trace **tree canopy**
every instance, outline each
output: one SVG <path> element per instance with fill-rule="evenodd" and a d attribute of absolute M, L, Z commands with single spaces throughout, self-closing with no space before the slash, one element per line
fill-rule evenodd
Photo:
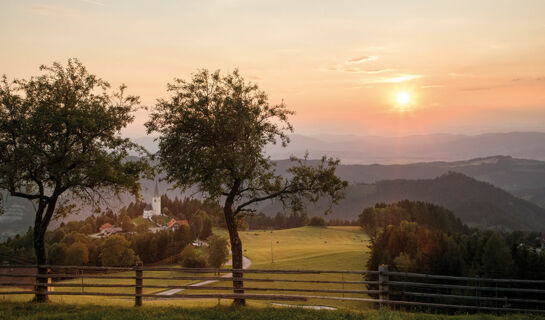
<path fill-rule="evenodd" d="M 333 204 L 342 198 L 346 183 L 334 175 L 338 160 L 324 157 L 318 166 L 307 166 L 304 159 L 292 159 L 295 163 L 288 171 L 289 177 L 284 177 L 276 172 L 274 162 L 265 154 L 264 149 L 267 144 L 281 143 L 285 147 L 289 141 L 288 133 L 294 130 L 287 118 L 295 112 L 288 109 L 284 103 L 274 104 L 269 103 L 267 95 L 254 84 L 246 82 L 237 70 L 222 76 L 219 71 L 200 70 L 189 81 L 177 79 L 167 87 L 171 97 L 159 100 L 147 125 L 148 133 L 160 133 L 158 155 L 160 167 L 165 171 L 167 180 L 181 188 L 196 187 L 206 198 L 223 201 L 226 223 L 230 237 L 233 259 L 233 268 L 242 269 L 242 248 L 237 229 L 237 216 L 254 210 L 257 203 L 271 199 L 279 200 L 288 208 L 294 211 L 302 211 L 306 201 L 316 202 L 322 197 L 328 197 Z M 234 281 L 235 293 L 241 293 L 242 283 Z M 234 277 L 243 277 L 240 273 Z"/>
<path fill-rule="evenodd" d="M 116 194 L 127 191 L 136 194 L 139 190 L 139 177 L 148 168 L 145 160 L 127 161 L 130 150 L 144 155 L 144 150 L 120 135 L 120 131 L 134 119 L 132 113 L 139 105 L 139 97 L 125 94 L 124 84 L 117 91 L 110 91 L 110 84 L 92 74 L 76 59 L 69 59 L 65 66 L 58 63 L 40 67 L 41 74 L 28 80 L 20 79 L 9 81 L 5 75 L 0 81 L 0 188 L 8 190 L 10 195 L 29 199 L 37 205 L 34 228 L 34 245 L 38 264 L 45 265 L 44 235 L 53 216 L 65 214 L 76 207 L 63 199 L 63 195 L 99 202 L 103 194 Z M 39 295 L 37 300 L 46 300 L 46 295 Z"/>

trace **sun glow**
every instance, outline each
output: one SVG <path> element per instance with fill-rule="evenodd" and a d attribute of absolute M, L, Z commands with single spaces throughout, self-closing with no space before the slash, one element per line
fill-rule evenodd
<path fill-rule="evenodd" d="M 410 98 L 410 94 L 405 91 L 401 91 L 396 94 L 396 100 L 399 105 L 404 107 L 408 105 L 411 99 Z"/>

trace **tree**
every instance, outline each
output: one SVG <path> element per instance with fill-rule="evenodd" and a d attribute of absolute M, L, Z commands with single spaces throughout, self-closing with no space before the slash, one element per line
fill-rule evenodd
<path fill-rule="evenodd" d="M 121 228 L 125 232 L 131 232 L 135 231 L 136 227 L 127 214 L 121 214 L 119 219 Z"/>
<path fill-rule="evenodd" d="M 67 199 L 80 198 L 96 202 L 103 198 L 100 194 L 116 194 L 127 191 L 136 194 L 139 189 L 138 179 L 148 164 L 144 161 L 127 161 L 128 151 L 133 150 L 142 154 L 144 150 L 118 134 L 133 120 L 132 112 L 139 103 L 138 97 L 124 95 L 125 85 L 115 92 L 109 92 L 110 84 L 89 73 L 77 59 L 70 59 L 65 67 L 56 62 L 51 66 L 41 66 L 42 75 L 25 80 L 15 80 L 10 83 L 4 75 L 0 82 L 0 189 L 7 189 L 10 195 L 25 198 L 34 202 L 36 206 L 33 240 L 37 263 L 40 267 L 46 263 L 44 236 L 51 220 L 55 214 L 61 216 L 75 209 L 75 205 L 69 203 Z M 47 301 L 46 287 L 37 285 L 36 301 Z M 41 275 L 46 274 L 46 269 L 39 267 L 37 272 Z M 45 282 L 46 278 L 38 277 L 37 284 Z"/>
<path fill-rule="evenodd" d="M 65 244 L 63 243 L 55 243 L 49 247 L 48 250 L 47 260 L 49 264 L 56 265 L 63 265 L 66 257 L 66 252 L 67 248 Z"/>
<path fill-rule="evenodd" d="M 191 229 L 194 233 L 196 238 L 199 239 L 204 240 L 212 234 L 212 222 L 206 211 L 202 210 L 199 210 L 192 216 L 190 221 Z"/>
<path fill-rule="evenodd" d="M 89 252 L 88 248 L 86 244 L 78 241 L 79 242 L 75 242 L 66 249 L 66 256 L 64 262 L 68 265 L 77 266 L 87 264 L 89 261 Z"/>
<path fill-rule="evenodd" d="M 203 268 L 207 267 L 207 263 L 205 257 L 199 252 L 197 250 L 193 245 L 189 244 L 182 250 L 180 261 L 183 267 L 192 268 Z"/>
<path fill-rule="evenodd" d="M 108 266 L 123 267 L 134 266 L 139 260 L 138 256 L 134 252 L 130 247 L 130 242 L 122 236 L 118 235 L 114 235 L 107 238 L 104 242 L 101 255 L 102 266 Z"/>
<path fill-rule="evenodd" d="M 211 267 L 216 268 L 220 268 L 228 259 L 229 254 L 228 249 L 228 242 L 226 238 L 217 235 L 213 235 L 208 238 L 209 247 L 208 250 L 208 262 Z"/>
<path fill-rule="evenodd" d="M 280 143 L 285 147 L 289 141 L 288 132 L 294 131 L 287 118 L 294 113 L 286 108 L 284 103 L 273 105 L 268 102 L 267 95 L 254 84 L 247 83 L 237 71 L 224 76 L 218 71 L 211 73 L 204 69 L 193 75 L 191 82 L 178 79 L 168 85 L 169 98 L 159 100 L 146 125 L 149 133 L 160 133 L 158 155 L 160 168 L 166 172 L 166 179 L 177 186 L 185 188 L 194 186 L 209 200 L 223 202 L 223 211 L 230 240 L 234 269 L 242 269 L 242 245 L 237 228 L 237 217 L 254 211 L 255 205 L 262 201 L 276 199 L 292 211 L 301 211 L 307 201 L 314 202 L 327 195 L 334 204 L 343 197 L 347 183 L 336 176 L 334 171 L 340 161 L 323 157 L 319 165 L 311 166 L 306 164 L 306 159 L 293 159 L 294 165 L 287 170 L 287 177 L 278 174 L 273 161 L 264 154 L 264 147 L 270 143 Z M 236 294 L 243 293 L 242 273 L 234 271 L 233 287 Z M 245 304 L 244 299 L 235 299 L 235 304 Z"/>
<path fill-rule="evenodd" d="M 310 219 L 309 226 L 326 227 L 327 223 L 326 222 L 322 217 L 315 216 Z"/>
<path fill-rule="evenodd" d="M 505 242 L 504 238 L 499 233 L 495 232 L 488 238 L 483 248 L 482 259 L 483 276 L 492 278 L 497 277 L 503 277 L 508 276 L 513 265 L 513 261 L 510 249 Z"/>

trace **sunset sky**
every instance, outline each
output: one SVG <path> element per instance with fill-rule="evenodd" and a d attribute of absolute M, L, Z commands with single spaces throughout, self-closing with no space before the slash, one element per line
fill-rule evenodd
<path fill-rule="evenodd" d="M 153 106 L 155 99 L 166 96 L 166 83 L 176 77 L 187 78 L 199 68 L 218 69 L 230 71 L 237 67 L 246 78 L 259 84 L 269 95 L 272 102 L 283 100 L 298 113 L 291 119 L 298 134 L 404 135 L 430 133 L 467 133 L 518 131 L 545 131 L 545 0 L 439 1 L 249 1 L 227 0 L 175 1 L 135 1 L 93 0 L 49 1 L 1 0 L 0 5 L 0 73 L 12 78 L 37 74 L 39 65 L 77 57 L 93 72 L 114 85 L 127 84 L 130 92 L 141 96 L 144 105 Z M 147 114 L 142 110 L 125 134 L 136 137 L 145 135 L 142 124 Z M 411 96 L 408 105 L 400 107 L 396 98 L 401 91 Z"/>

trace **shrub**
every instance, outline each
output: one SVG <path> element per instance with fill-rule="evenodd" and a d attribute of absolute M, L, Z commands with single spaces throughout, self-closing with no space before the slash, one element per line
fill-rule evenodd
<path fill-rule="evenodd" d="M 189 243 L 182 251 L 180 260 L 179 261 L 183 267 L 192 268 L 203 268 L 207 267 L 207 263 L 205 257 L 199 252 Z"/>
<path fill-rule="evenodd" d="M 326 221 L 321 217 L 315 216 L 310 219 L 309 226 L 313 226 L 324 227 L 326 226 Z"/>
<path fill-rule="evenodd" d="M 216 268 L 220 268 L 227 260 L 229 255 L 228 246 L 228 241 L 226 238 L 215 235 L 213 235 L 208 238 L 209 245 L 208 252 L 208 262 L 211 267 Z"/>

